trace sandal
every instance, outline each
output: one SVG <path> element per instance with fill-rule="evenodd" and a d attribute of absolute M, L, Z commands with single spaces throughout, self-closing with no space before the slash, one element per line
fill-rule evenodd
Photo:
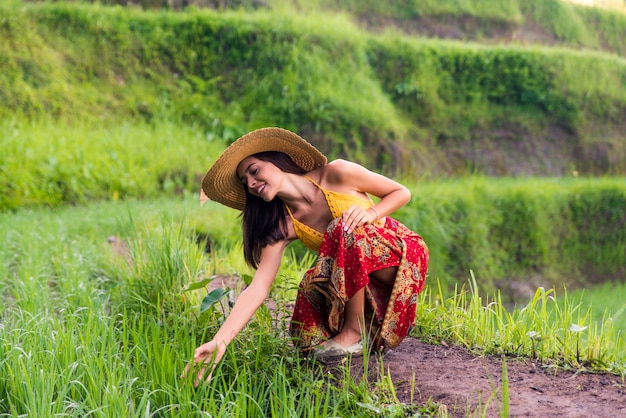
<path fill-rule="evenodd" d="M 344 357 L 348 355 L 359 356 L 363 355 L 363 344 L 362 340 L 349 346 L 344 347 L 331 339 L 317 346 L 313 351 L 313 356 L 317 361 L 323 362 L 335 358 Z"/>

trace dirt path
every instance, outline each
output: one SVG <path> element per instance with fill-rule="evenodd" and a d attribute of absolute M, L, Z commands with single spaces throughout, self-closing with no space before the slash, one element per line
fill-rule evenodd
<path fill-rule="evenodd" d="M 398 399 L 403 403 L 424 404 L 430 399 L 446 408 L 450 417 L 482 416 L 497 417 L 502 406 L 501 390 L 502 362 L 498 357 L 477 357 L 460 348 L 425 344 L 414 338 L 407 338 L 398 348 L 385 354 L 383 358 L 384 366 L 394 383 Z M 548 370 L 533 362 L 507 359 L 507 366 L 509 382 L 509 417 L 626 417 L 626 385 L 620 376 L 609 374 L 595 374 Z M 372 357 L 369 366 L 370 375 L 375 376 L 379 369 L 378 360 Z M 353 359 L 353 373 L 362 373 L 363 363 Z M 485 406 L 495 388 L 496 392 L 485 413 Z M 411 400 L 411 381 L 414 381 L 414 394 Z"/>

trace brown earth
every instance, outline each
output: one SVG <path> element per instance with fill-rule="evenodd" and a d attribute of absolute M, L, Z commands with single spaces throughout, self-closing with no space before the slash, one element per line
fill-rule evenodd
<path fill-rule="evenodd" d="M 411 19 L 397 19 L 374 15 L 361 15 L 354 21 L 357 25 L 368 31 L 376 33 L 383 32 L 392 28 L 409 36 L 479 42 L 489 44 L 501 44 L 512 43 L 524 45 L 544 45 L 551 46 L 559 44 L 556 36 L 537 23 L 530 20 L 518 23 L 502 21 L 485 21 L 469 16 L 433 16 L 425 15 Z"/>
<path fill-rule="evenodd" d="M 459 347 L 426 344 L 410 336 L 396 348 L 378 357 L 373 355 L 368 362 L 368 374 L 372 379 L 380 375 L 381 361 L 387 374 L 393 382 L 398 400 L 404 404 L 423 405 L 430 400 L 440 405 L 441 415 L 453 417 L 481 416 L 498 417 L 502 408 L 502 358 L 476 356 Z M 509 403 L 508 412 L 510 417 L 626 417 L 626 383 L 623 377 L 611 374 L 597 374 L 546 368 L 534 361 L 506 358 L 508 381 Z M 354 376 L 362 375 L 364 362 L 354 357 L 351 369 Z M 328 364 L 330 369 L 338 365 Z"/>

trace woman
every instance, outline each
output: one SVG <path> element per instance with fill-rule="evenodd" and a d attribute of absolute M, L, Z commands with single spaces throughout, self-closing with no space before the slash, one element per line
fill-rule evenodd
<path fill-rule="evenodd" d="M 311 352 L 320 361 L 339 356 L 362 354 L 364 343 L 377 348 L 394 348 L 405 338 L 415 319 L 417 295 L 423 289 L 428 260 L 428 250 L 422 238 L 388 215 L 410 201 L 410 192 L 405 187 L 386 177 L 372 172 L 357 164 L 343 160 L 329 162 L 316 148 L 294 133 L 280 128 L 263 128 L 245 135 L 228 147 L 206 174 L 202 183 L 202 202 L 210 199 L 242 211 L 245 260 L 256 269 L 252 282 L 241 294 L 227 319 L 212 339 L 195 350 L 194 362 L 204 367 L 210 362 L 215 366 L 225 353 L 226 347 L 243 328 L 266 298 L 278 270 L 285 246 L 298 238 L 309 248 L 318 253 L 318 258 L 301 282 L 292 318 L 291 329 L 295 344 L 305 352 Z M 370 199 L 370 195 L 380 198 L 376 204 Z M 197 379 L 204 375 L 203 368 Z"/>

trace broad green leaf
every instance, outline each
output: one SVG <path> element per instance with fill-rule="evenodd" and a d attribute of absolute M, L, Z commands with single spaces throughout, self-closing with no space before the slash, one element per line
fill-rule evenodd
<path fill-rule="evenodd" d="M 222 298 L 230 292 L 230 288 L 217 288 L 209 293 L 203 300 L 201 304 L 200 311 L 202 313 L 208 309 L 216 303 Z"/>
<path fill-rule="evenodd" d="M 247 286 L 249 286 L 251 283 L 253 278 L 252 276 L 247 274 L 244 274 L 240 277 L 242 277 L 242 279 L 246 285 Z"/>

